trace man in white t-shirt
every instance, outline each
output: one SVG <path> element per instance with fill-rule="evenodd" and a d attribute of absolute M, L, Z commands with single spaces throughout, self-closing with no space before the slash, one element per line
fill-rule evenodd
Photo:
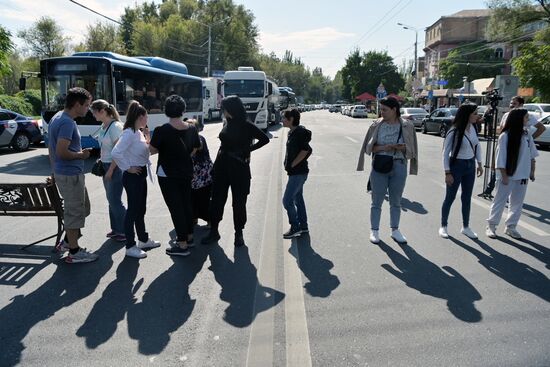
<path fill-rule="evenodd" d="M 537 119 L 533 114 L 529 114 L 529 127 L 536 127 L 536 131 L 532 135 L 534 140 L 535 139 L 540 136 L 547 128 L 540 122 Z M 524 102 L 525 102 L 523 98 L 519 96 L 514 96 L 510 101 L 509 105 L 510 109 L 514 109 L 523 108 Z M 503 128 L 509 113 L 507 111 L 502 117 L 500 124 L 501 131 Z"/>

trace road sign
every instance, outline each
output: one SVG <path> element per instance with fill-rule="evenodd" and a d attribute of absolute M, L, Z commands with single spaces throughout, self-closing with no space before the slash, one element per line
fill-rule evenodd
<path fill-rule="evenodd" d="M 377 94 L 379 94 L 386 93 L 385 87 L 384 86 L 382 82 L 381 82 L 377 88 Z"/>
<path fill-rule="evenodd" d="M 223 70 L 212 70 L 211 74 L 213 78 L 214 77 L 222 77 L 223 79 L 225 72 L 224 70 Z"/>
<path fill-rule="evenodd" d="M 438 85 L 440 85 L 444 86 L 448 84 L 448 80 L 438 80 Z"/>

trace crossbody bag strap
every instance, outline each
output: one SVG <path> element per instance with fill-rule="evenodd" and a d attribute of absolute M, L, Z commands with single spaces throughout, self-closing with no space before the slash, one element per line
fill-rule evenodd
<path fill-rule="evenodd" d="M 111 126 L 115 121 L 113 120 L 108 126 L 103 136 L 98 142 L 100 146 L 101 149 L 102 142 L 102 138 L 104 137 L 106 136 Z M 99 137 L 99 135 L 97 136 Z"/>
<path fill-rule="evenodd" d="M 478 144 L 475 145 L 475 147 L 469 137 L 465 134 L 464 133 L 464 137 L 466 137 L 466 138 L 470 144 L 471 147 L 474 153 L 474 159 L 476 156 L 477 152 L 477 148 Z"/>
<path fill-rule="evenodd" d="M 399 144 L 399 140 L 401 139 L 402 135 L 403 125 L 400 120 L 399 124 L 400 122 L 400 128 L 399 133 L 396 144 Z M 395 158 L 395 156 L 397 152 L 395 151 L 393 155 Z"/>

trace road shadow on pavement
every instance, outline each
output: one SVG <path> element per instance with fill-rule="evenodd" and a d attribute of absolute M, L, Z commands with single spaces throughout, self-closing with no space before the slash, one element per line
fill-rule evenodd
<path fill-rule="evenodd" d="M 304 287 L 309 295 L 316 297 L 327 297 L 341 284 L 338 277 L 329 272 L 334 266 L 333 262 L 324 258 L 320 255 L 312 248 L 310 235 L 306 233 L 299 237 L 292 239 L 291 246 L 288 251 L 293 256 L 296 258 L 298 266 L 309 281 Z"/>
<path fill-rule="evenodd" d="M 522 212 L 523 214 L 540 222 L 545 224 L 550 225 L 550 211 L 528 204 L 524 203 L 522 208 Z"/>
<path fill-rule="evenodd" d="M 190 256 L 184 258 L 172 257 L 173 263 L 170 267 L 153 281 L 144 292 L 141 303 L 130 302 L 127 318 L 128 322 L 128 333 L 131 338 L 138 341 L 138 351 L 145 355 L 155 355 L 161 353 L 170 342 L 172 334 L 178 330 L 189 319 L 197 301 L 190 298 L 189 287 L 203 267 L 209 253 L 208 248 L 201 246 L 192 249 Z"/>
<path fill-rule="evenodd" d="M 461 241 L 451 237 L 451 241 L 469 252 L 478 258 L 479 263 L 491 272 L 510 284 L 525 291 L 529 292 L 539 297 L 550 303 L 550 280 L 542 273 L 528 265 L 520 262 L 512 258 L 497 251 L 479 239 L 474 241 L 485 253 Z"/>
<path fill-rule="evenodd" d="M 220 246 L 214 245 L 209 252 L 211 265 L 209 268 L 213 273 L 216 280 L 221 287 L 220 299 L 230 304 L 225 309 L 223 320 L 233 326 L 241 328 L 249 326 L 255 319 L 256 315 L 273 307 L 279 303 L 284 299 L 285 294 L 272 288 L 266 287 L 260 284 L 257 274 L 257 269 L 251 262 L 247 246 L 235 248 L 234 255 L 234 261 L 231 261 Z"/>
<path fill-rule="evenodd" d="M 401 203 L 401 207 L 403 212 L 411 211 L 415 213 L 423 215 L 428 213 L 427 209 L 424 207 L 422 203 L 414 201 L 410 201 L 410 200 L 404 197 L 403 196 Z"/>
<path fill-rule="evenodd" d="M 519 240 L 522 244 L 519 243 L 504 237 L 499 237 L 499 240 L 524 252 L 532 256 L 543 263 L 544 263 L 547 269 L 550 269 L 550 249 L 546 247 L 524 238 Z M 531 248 L 523 245 L 524 243 L 531 246 Z"/>
<path fill-rule="evenodd" d="M 33 247 L 31 251 L 20 250 L 21 245 L 0 244 L 0 286 L 4 285 L 21 287 L 31 279 L 43 269 L 53 262 L 56 258 L 52 255 L 51 246 L 41 246 L 37 245 Z"/>
<path fill-rule="evenodd" d="M 482 314 L 476 308 L 474 302 L 482 299 L 481 295 L 471 283 L 466 280 L 463 276 L 450 266 L 446 266 L 440 267 L 417 253 L 412 247 L 406 244 L 400 245 L 404 252 L 405 256 L 382 241 L 378 245 L 388 256 L 393 263 L 395 268 L 388 264 L 380 265 L 387 271 L 402 281 L 409 287 L 417 290 L 421 293 L 429 296 L 446 300 L 448 309 L 456 318 L 465 322 L 480 322 L 482 319 Z"/>
<path fill-rule="evenodd" d="M 13 298 L 9 304 L 0 310 L 0 343 L 2 350 L 0 360 L 2 366 L 14 366 L 21 363 L 21 356 L 26 347 L 23 342 L 29 332 L 34 326 L 60 312 L 68 312 L 63 309 L 68 307 L 92 294 L 95 290 L 103 276 L 109 271 L 113 264 L 112 255 L 121 247 L 113 245 L 112 241 L 107 240 L 96 253 L 100 255 L 97 261 L 86 264 L 67 264 L 61 260 L 54 262 L 55 271 L 49 279 L 37 289 L 26 295 L 19 295 Z M 54 345 L 53 341 L 43 340 L 51 348 L 56 348 L 60 345 Z"/>

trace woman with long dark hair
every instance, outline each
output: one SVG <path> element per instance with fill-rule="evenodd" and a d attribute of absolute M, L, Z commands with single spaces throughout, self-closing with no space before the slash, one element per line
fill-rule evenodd
<path fill-rule="evenodd" d="M 516 228 L 520 217 L 529 179 L 535 181 L 535 159 L 538 155 L 532 136 L 526 129 L 529 123 L 529 115 L 526 109 L 515 109 L 510 111 L 498 140 L 496 159 L 496 194 L 491 206 L 486 234 L 490 238 L 496 238 L 496 229 L 500 221 L 507 201 L 509 201 L 509 206 L 507 218 L 505 222 L 506 227 L 505 234 L 517 239 L 523 238 Z"/>
<path fill-rule="evenodd" d="M 127 195 L 127 209 L 124 222 L 126 241 L 126 256 L 137 258 L 144 258 L 148 255 L 143 250 L 159 247 L 160 243 L 151 239 L 146 231 L 144 217 L 146 212 L 147 190 L 147 173 L 149 164 L 149 133 L 147 127 L 148 114 L 146 109 L 136 101 L 132 101 L 128 108 L 123 132 L 112 152 L 112 157 L 123 172 L 123 185 Z M 134 226 L 137 233 L 138 240 L 137 245 L 135 239 Z"/>
<path fill-rule="evenodd" d="M 447 133 L 444 143 L 443 154 L 443 164 L 445 172 L 446 193 L 442 208 L 441 226 L 439 230 L 439 235 L 444 238 L 449 237 L 447 228 L 449 213 L 459 188 L 461 187 L 462 214 L 463 224 L 461 232 L 468 237 L 473 239 L 477 239 L 477 235 L 469 226 L 471 201 L 476 172 L 476 161 L 477 163 L 477 174 L 479 178 L 483 173 L 481 148 L 475 127 L 473 125 L 478 122 L 479 117 L 476 112 L 478 106 L 474 104 L 463 104 L 458 110 L 451 128 Z"/>
<path fill-rule="evenodd" d="M 171 256 L 186 256 L 190 254 L 189 247 L 194 246 L 191 200 L 191 181 L 193 174 L 192 156 L 200 146 L 200 142 L 197 130 L 194 125 L 183 120 L 183 115 L 186 109 L 186 104 L 183 98 L 177 95 L 170 95 L 165 102 L 165 113 L 170 121 L 156 129 L 150 144 L 150 152 L 154 154 L 159 153 L 157 171 L 158 181 L 166 204 L 170 212 L 177 236 L 174 246 L 167 249 L 166 253 Z"/>
<path fill-rule="evenodd" d="M 370 241 L 375 244 L 380 243 L 379 228 L 383 203 L 387 192 L 389 194 L 391 238 L 401 244 L 407 243 L 407 239 L 399 230 L 401 210 L 401 201 L 407 177 L 407 165 L 410 160 L 409 174 L 416 175 L 418 170 L 418 148 L 416 134 L 414 126 L 411 122 L 402 120 L 400 116 L 400 106 L 398 100 L 392 97 L 388 97 L 380 100 L 380 112 L 382 117 L 370 126 L 364 140 L 359 159 L 357 170 L 360 171 L 364 169 L 364 154 L 373 156 L 373 168 L 370 174 L 370 180 L 372 188 L 372 199 L 370 215 L 371 226 Z M 384 162 L 381 166 L 377 162 Z"/>
<path fill-rule="evenodd" d="M 234 246 L 239 247 L 245 245 L 243 233 L 247 218 L 246 211 L 246 202 L 250 189 L 251 174 L 249 165 L 251 152 L 269 143 L 269 137 L 257 127 L 248 121 L 246 110 L 239 96 L 228 96 L 223 99 L 221 106 L 226 121 L 219 135 L 221 145 L 214 163 L 212 173 L 213 179 L 211 207 L 211 228 L 209 234 L 200 243 L 207 244 L 220 240 L 218 225 L 222 219 L 229 188 L 231 187 L 235 236 Z"/>

